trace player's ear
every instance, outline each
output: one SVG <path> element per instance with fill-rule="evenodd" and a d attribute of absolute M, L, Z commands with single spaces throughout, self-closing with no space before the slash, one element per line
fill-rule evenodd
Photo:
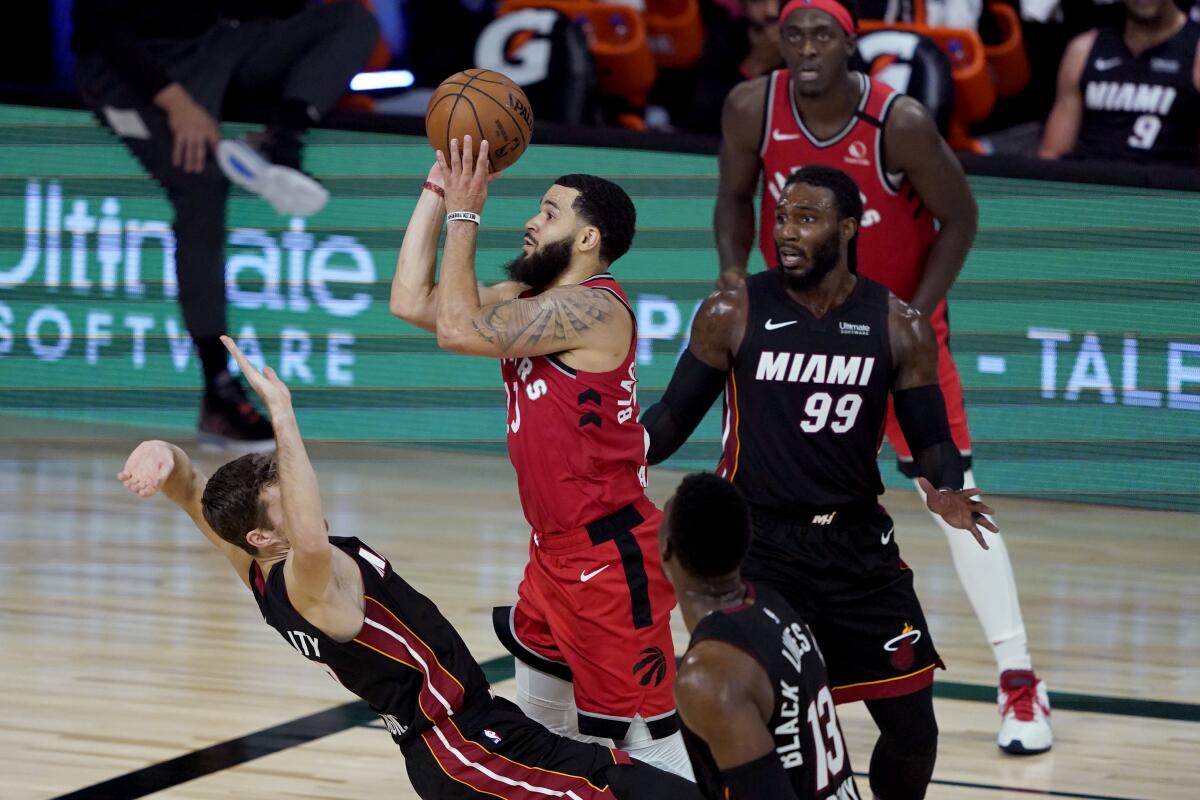
<path fill-rule="evenodd" d="M 260 528 L 255 528 L 246 535 L 246 542 L 255 548 L 259 549 L 270 544 L 274 538 L 271 531 Z"/>
<path fill-rule="evenodd" d="M 847 35 L 846 37 L 845 52 L 848 58 L 853 58 L 853 57 L 857 50 L 857 39 L 855 35 Z"/>
<path fill-rule="evenodd" d="M 847 243 L 852 240 L 859 230 L 859 222 L 851 217 L 848 217 L 840 221 L 840 237 L 841 241 Z"/>
<path fill-rule="evenodd" d="M 597 227 L 590 225 L 583 225 L 576 238 L 576 245 L 578 250 L 583 253 L 598 252 L 600 244 L 600 233 Z"/>

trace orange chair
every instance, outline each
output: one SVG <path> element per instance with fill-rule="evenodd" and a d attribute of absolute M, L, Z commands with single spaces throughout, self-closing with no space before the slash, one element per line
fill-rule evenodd
<path fill-rule="evenodd" d="M 934 28 L 914 24 L 885 22 L 873 20 L 860 20 L 859 31 L 865 33 L 882 30 L 897 30 L 915 33 L 933 40 L 950 60 L 955 91 L 955 104 L 946 139 L 952 148 L 975 153 L 983 153 L 983 146 L 969 136 L 968 129 L 970 124 L 983 120 L 990 114 L 995 105 L 997 93 L 986 62 L 984 45 L 976 32 L 968 29 Z"/>
<path fill-rule="evenodd" d="M 643 108 L 657 76 L 657 66 L 649 47 L 646 23 L 641 14 L 627 6 L 583 0 L 504 0 L 497 11 L 500 15 L 527 8 L 551 8 L 583 23 L 596 64 L 600 92 L 605 95 L 624 98 L 637 108 Z"/>
<path fill-rule="evenodd" d="M 649 47 L 659 67 L 667 69 L 684 69 L 694 66 L 701 56 L 705 35 L 698 0 L 646 0 L 643 16 L 648 30 Z"/>
<path fill-rule="evenodd" d="M 1019 18 L 1015 10 L 1009 5 L 1002 3 L 990 3 L 989 8 L 995 17 L 1003 37 L 1002 43 L 985 46 L 985 53 L 990 67 L 998 96 L 1004 98 L 1016 95 L 1028 84 L 1030 77 L 1030 67 L 1023 41 L 1023 36 Z"/>

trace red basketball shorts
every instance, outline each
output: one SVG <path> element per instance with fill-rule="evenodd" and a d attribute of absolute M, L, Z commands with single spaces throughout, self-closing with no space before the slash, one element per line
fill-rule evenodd
<path fill-rule="evenodd" d="M 636 715 L 645 721 L 655 739 L 669 735 L 679 729 L 672 692 L 676 666 L 670 629 L 670 613 L 675 604 L 673 589 L 663 574 L 656 535 L 662 514 L 650 501 L 643 498 L 603 518 L 571 532 L 532 535 L 529 559 L 514 607 L 497 608 L 494 619 L 497 634 L 513 655 L 534 668 L 572 681 L 581 734 L 621 740 Z"/>

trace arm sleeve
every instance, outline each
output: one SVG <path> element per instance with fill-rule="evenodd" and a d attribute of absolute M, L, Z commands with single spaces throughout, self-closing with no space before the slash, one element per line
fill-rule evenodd
<path fill-rule="evenodd" d="M 721 777 L 725 790 L 724 797 L 730 800 L 799 800 L 783 767 L 777 754 L 772 751 L 753 761 L 721 772 Z"/>
<path fill-rule="evenodd" d="M 76 0 L 75 20 L 77 49 L 85 52 L 98 51 L 117 74 L 131 86 L 148 102 L 160 91 L 173 81 L 166 66 L 148 50 L 134 28 L 132 0 Z"/>
<path fill-rule="evenodd" d="M 657 464 L 669 457 L 688 439 L 722 391 L 728 374 L 707 365 L 686 350 L 680 360 L 662 399 L 643 414 L 641 422 L 646 431 L 649 442 L 647 456 L 648 464 Z"/>
<path fill-rule="evenodd" d="M 893 392 L 893 398 L 897 419 L 913 457 L 917 473 L 928 480 L 938 489 L 963 489 L 964 471 L 962 457 L 952 440 L 944 399 L 939 386 L 933 384 Z"/>

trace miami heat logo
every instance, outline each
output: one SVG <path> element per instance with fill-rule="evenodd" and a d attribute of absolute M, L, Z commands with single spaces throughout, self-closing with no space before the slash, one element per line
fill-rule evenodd
<path fill-rule="evenodd" d="M 914 652 L 913 647 L 920 639 L 922 635 L 921 631 L 912 627 L 908 622 L 904 624 L 901 634 L 886 642 L 882 648 L 891 653 L 890 662 L 894 669 L 901 670 L 911 669 L 914 659 Z"/>

